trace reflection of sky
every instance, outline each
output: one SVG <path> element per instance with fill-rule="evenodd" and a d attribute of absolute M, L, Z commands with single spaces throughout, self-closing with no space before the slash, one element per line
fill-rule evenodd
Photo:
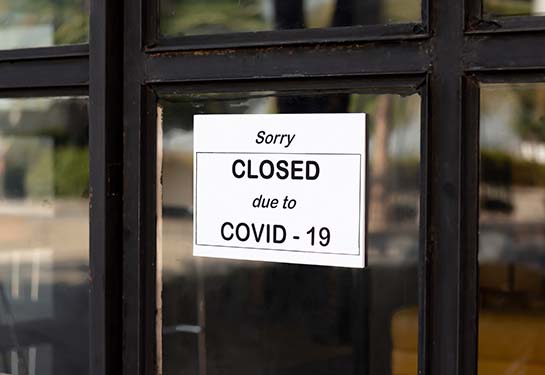
<path fill-rule="evenodd" d="M 515 103 L 511 100 L 501 100 L 495 107 L 493 111 L 484 112 L 481 117 L 480 122 L 482 125 L 480 128 L 480 143 L 482 148 L 491 148 L 517 154 L 520 148 L 520 141 L 519 136 L 514 129 L 512 125 L 517 119 L 518 112 Z"/>
<path fill-rule="evenodd" d="M 510 235 L 500 228 L 492 227 L 488 229 L 481 229 L 479 237 L 479 262 L 484 263 L 523 264 L 545 270 L 545 237 L 538 235 L 525 236 L 517 239 L 514 235 Z"/>
<path fill-rule="evenodd" d="M 545 13 L 545 0 L 534 0 L 533 11 L 536 13 Z"/>
<path fill-rule="evenodd" d="M 393 156 L 418 156 L 420 152 L 420 134 L 421 130 L 420 115 L 420 111 L 416 111 L 411 117 L 407 118 L 406 122 L 402 124 L 396 124 L 389 138 L 389 154 Z"/>
<path fill-rule="evenodd" d="M 193 131 L 186 130 L 173 128 L 164 134 L 163 147 L 164 151 L 181 152 L 192 152 L 193 148 Z"/>
<path fill-rule="evenodd" d="M 54 29 L 53 24 L 44 24 L 40 25 L 33 25 L 2 27 L 0 27 L 0 33 L 2 36 L 0 39 L 0 49 L 28 48 L 40 46 L 52 46 L 54 43 Z"/>
<path fill-rule="evenodd" d="M 52 105 L 54 103 L 54 99 L 50 98 L 34 98 L 25 100 L 17 99 L 0 99 L 0 112 L 10 112 L 16 110 L 26 110 L 45 111 L 49 109 Z"/>

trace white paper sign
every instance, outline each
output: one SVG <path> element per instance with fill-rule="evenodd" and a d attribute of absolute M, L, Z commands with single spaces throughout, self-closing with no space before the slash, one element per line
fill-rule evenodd
<path fill-rule="evenodd" d="M 365 114 L 334 114 L 217 115 L 196 115 L 194 119 L 194 255 L 221 258 L 361 268 L 365 266 L 365 195 L 366 137 Z"/>

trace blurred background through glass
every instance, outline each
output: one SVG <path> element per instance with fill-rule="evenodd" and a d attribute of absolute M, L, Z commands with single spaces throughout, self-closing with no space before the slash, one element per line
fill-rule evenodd
<path fill-rule="evenodd" d="M 160 30 L 163 35 L 184 35 L 221 34 L 235 32 L 246 32 L 272 30 L 337 27 L 412 22 L 421 22 L 421 0 L 264 0 L 160 0 Z"/>
<path fill-rule="evenodd" d="M 89 10 L 90 0 L 0 0 L 0 49 L 28 48 L 83 43 L 88 42 L 89 22 Z"/>
<path fill-rule="evenodd" d="M 266 92 L 251 92 L 224 94 L 201 94 L 165 97 L 160 100 L 158 123 L 162 145 L 159 156 L 162 163 L 162 213 L 159 225 L 160 244 L 158 248 L 161 273 L 162 346 L 160 353 L 164 375 L 296 374 L 301 375 L 372 373 L 377 374 L 417 374 L 418 297 L 417 270 L 419 243 L 420 97 L 416 95 L 405 97 L 394 95 L 364 95 L 356 93 L 319 91 L 321 93 L 299 92 L 288 93 Z M 193 115 L 205 113 L 314 113 L 319 112 L 369 112 L 368 243 L 368 269 L 355 269 L 199 258 L 192 257 Z"/>
<path fill-rule="evenodd" d="M 485 18 L 491 18 L 501 16 L 541 16 L 545 15 L 545 0 L 484 0 L 483 7 Z"/>
<path fill-rule="evenodd" d="M 87 98 L 45 98 L 41 99 L 0 99 L 0 373 L 14 375 L 62 375 L 87 374 L 89 365 L 88 343 L 89 251 L 89 200 L 88 196 L 89 162 Z"/>
<path fill-rule="evenodd" d="M 479 332 L 479 375 L 545 374 L 545 84 L 487 85 L 481 86 L 480 155 L 480 208 L 479 243 L 480 299 Z"/>

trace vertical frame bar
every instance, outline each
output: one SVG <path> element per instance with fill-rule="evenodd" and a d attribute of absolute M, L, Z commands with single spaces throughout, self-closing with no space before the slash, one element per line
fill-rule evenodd
<path fill-rule="evenodd" d="M 124 357 L 123 374 L 155 374 L 157 369 L 156 346 L 156 274 L 157 270 L 156 245 L 156 226 L 157 222 L 156 197 L 156 160 L 157 156 L 156 111 L 157 100 L 154 92 L 149 88 L 141 85 L 136 81 L 127 83 L 124 125 L 125 131 L 124 166 L 124 198 L 123 207 L 125 228 L 124 233 L 124 310 Z"/>
<path fill-rule="evenodd" d="M 430 149 L 428 125 L 429 121 L 428 111 L 429 105 L 429 76 L 420 89 L 421 103 L 420 162 L 420 185 L 421 193 L 420 197 L 419 238 L 418 273 L 418 325 L 419 329 L 418 340 L 418 375 L 425 375 L 430 374 L 429 370 L 430 334 L 428 323 L 430 316 L 430 295 L 429 291 L 430 261 L 430 247 L 428 241 L 428 221 L 430 216 L 428 203 L 429 185 L 429 171 Z"/>
<path fill-rule="evenodd" d="M 470 31 L 478 28 L 483 18 L 483 0 L 464 0 L 465 5 L 464 28 L 465 31 Z"/>
<path fill-rule="evenodd" d="M 156 232 L 157 217 L 156 206 L 156 189 L 157 131 L 156 127 L 157 99 L 154 91 L 144 84 L 144 55 L 143 50 L 145 22 L 155 14 L 149 14 L 146 0 L 126 0 L 124 11 L 125 22 L 124 39 L 123 111 L 124 147 L 124 196 L 123 207 L 124 223 L 123 242 L 124 264 L 123 271 L 124 319 L 123 324 L 124 336 L 122 373 L 128 375 L 150 375 L 157 373 L 156 342 Z"/>
<path fill-rule="evenodd" d="M 160 18 L 161 14 L 160 12 L 161 0 L 147 0 L 144 4 L 146 17 L 142 21 L 144 27 L 142 37 L 142 48 L 152 48 L 156 46 L 160 37 Z"/>
<path fill-rule="evenodd" d="M 460 289 L 462 293 L 461 300 L 460 320 L 461 346 L 462 350 L 461 367 L 462 374 L 477 374 L 478 338 L 478 233 L 479 209 L 479 163 L 480 157 L 479 144 L 480 92 L 478 81 L 464 75 L 462 83 L 463 104 L 462 147 L 461 165 L 462 169 L 461 216 L 461 266 Z"/>
<path fill-rule="evenodd" d="M 123 41 L 122 3 L 117 1 L 93 0 L 91 4 L 90 24 L 89 121 L 90 176 L 90 320 L 90 374 L 102 375 L 120 373 L 122 337 L 121 293 L 122 243 L 120 234 L 122 230 L 122 217 L 121 213 L 122 199 L 122 107 L 119 99 L 122 95 L 122 83 L 118 78 L 122 76 L 123 64 L 122 55 Z"/>
<path fill-rule="evenodd" d="M 460 340 L 461 333 L 460 312 L 464 305 L 464 293 L 461 288 L 460 277 L 462 271 L 461 256 L 463 249 L 463 242 L 460 236 L 462 199 L 461 194 L 461 183 L 462 125 L 463 121 L 462 110 L 462 59 L 464 44 L 464 30 L 465 8 L 463 1 L 436 0 L 432 2 L 431 25 L 433 31 L 432 52 L 433 69 L 430 75 L 428 109 L 429 153 L 429 183 L 427 233 L 426 241 L 429 247 L 430 261 L 430 273 L 427 286 L 430 292 L 430 318 L 425 322 L 431 342 L 427 354 L 430 374 L 453 375 L 465 374 L 460 366 L 465 353 Z"/>
<path fill-rule="evenodd" d="M 430 34 L 431 30 L 430 19 L 431 8 L 431 4 L 434 0 L 421 0 L 421 20 L 422 24 L 421 27 L 424 33 L 426 34 Z"/>

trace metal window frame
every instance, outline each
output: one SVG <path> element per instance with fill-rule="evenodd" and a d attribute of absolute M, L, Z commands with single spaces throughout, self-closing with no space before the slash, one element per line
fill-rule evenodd
<path fill-rule="evenodd" d="M 518 17 L 512 20 L 502 19 L 491 29 L 489 20 L 482 20 L 482 3 L 477 0 L 456 1 L 438 0 L 423 3 L 423 24 L 409 32 L 401 26 L 364 27 L 335 33 L 330 30 L 304 30 L 218 36 L 178 38 L 167 40 L 157 37 L 157 0 L 140 2 L 126 9 L 126 23 L 136 25 L 125 33 L 126 58 L 141 61 L 125 70 L 126 130 L 134 133 L 126 144 L 125 160 L 136 160 L 125 166 L 126 212 L 132 217 L 130 228 L 140 225 L 138 232 L 125 239 L 125 249 L 132 251 L 135 256 L 126 272 L 141 273 L 137 296 L 129 308 L 141 312 L 139 319 L 125 326 L 125 333 L 130 335 L 132 345 L 125 352 L 126 358 L 141 358 L 138 364 L 127 362 L 125 373 L 152 374 L 156 372 L 154 310 L 155 292 L 144 280 L 155 280 L 155 221 L 150 219 L 155 217 L 155 111 L 158 93 L 187 93 L 205 87 L 214 91 L 227 86 L 234 90 L 246 87 L 277 87 L 276 83 L 283 79 L 300 79 L 301 84 L 326 80 L 364 80 L 372 92 L 381 92 L 382 79 L 393 80 L 408 76 L 419 77 L 424 84 L 417 90 L 422 96 L 421 247 L 419 263 L 419 374 L 475 374 L 477 370 L 478 278 L 477 250 L 479 145 L 478 140 L 479 102 L 479 84 L 484 75 L 501 72 L 499 80 L 542 80 L 545 69 L 545 53 L 535 50 L 544 40 L 543 19 L 535 17 Z M 141 329 L 134 342 L 134 329 Z"/>
<path fill-rule="evenodd" d="M 122 172 L 123 152 L 122 126 L 123 114 L 122 109 L 123 27 L 123 3 L 114 1 L 95 0 L 91 1 L 90 44 L 4 50 L 0 50 L 0 98 L 21 98 L 87 96 L 89 117 L 90 179 L 89 191 L 90 223 L 89 263 L 90 267 L 89 322 L 90 353 L 89 364 L 89 374 L 122 374 L 122 358 L 121 354 L 122 340 L 122 237 Z"/>
<path fill-rule="evenodd" d="M 479 84 L 485 83 L 522 82 L 545 82 L 545 29 L 545 17 L 504 17 L 496 19 L 483 19 L 482 0 L 422 0 L 422 24 L 370 26 L 320 30 L 294 30 L 166 39 L 158 36 L 157 0 L 92 0 L 91 5 L 90 45 L 82 45 L 0 51 L 0 97 L 60 96 L 89 94 L 90 134 L 90 185 L 91 345 L 90 374 L 156 374 L 155 315 L 156 146 L 155 119 L 158 94 L 265 88 L 291 87 L 364 86 L 371 92 L 418 92 L 422 96 L 421 173 L 421 204 L 419 276 L 419 373 L 448 375 L 477 374 L 478 268 Z"/>

